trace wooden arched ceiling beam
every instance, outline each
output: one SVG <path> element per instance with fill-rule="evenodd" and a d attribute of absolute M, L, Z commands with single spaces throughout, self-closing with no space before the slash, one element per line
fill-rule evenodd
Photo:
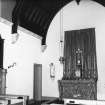
<path fill-rule="evenodd" d="M 12 13 L 12 20 L 14 24 L 13 23 L 12 32 L 13 33 L 17 32 L 17 25 L 19 25 L 39 35 L 43 37 L 42 44 L 46 44 L 46 37 L 49 26 L 54 17 L 61 8 L 72 1 L 74 0 L 16 0 L 17 2 L 15 7 Z M 105 6 L 105 1 L 103 0 L 91 0 L 94 1 L 104 6 Z M 80 2 L 81 2 L 80 0 L 76 0 L 78 4 Z"/>
<path fill-rule="evenodd" d="M 104 6 L 105 8 L 105 0 L 91 0 L 94 1 Z"/>

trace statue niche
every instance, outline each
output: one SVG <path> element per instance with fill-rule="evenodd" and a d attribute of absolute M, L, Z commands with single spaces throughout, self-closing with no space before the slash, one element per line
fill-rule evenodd
<path fill-rule="evenodd" d="M 94 28 L 90 28 L 88 29 L 77 30 L 71 31 L 67 31 L 65 32 L 64 49 L 64 58 L 65 60 L 64 65 L 64 69 L 63 76 L 62 80 L 59 80 L 58 82 L 59 86 L 60 98 L 70 98 L 83 99 L 96 100 L 97 98 L 97 83 L 98 75 L 97 70 L 96 53 L 95 36 L 95 30 Z"/>

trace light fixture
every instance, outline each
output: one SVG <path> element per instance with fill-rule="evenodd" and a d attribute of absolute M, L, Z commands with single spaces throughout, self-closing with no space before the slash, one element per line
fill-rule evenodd
<path fill-rule="evenodd" d="M 59 60 L 61 64 L 64 64 L 65 59 L 63 58 L 65 57 L 60 56 Z"/>
<path fill-rule="evenodd" d="M 9 69 L 15 66 L 16 66 L 16 62 L 13 62 L 13 64 L 9 65 L 8 68 Z"/>

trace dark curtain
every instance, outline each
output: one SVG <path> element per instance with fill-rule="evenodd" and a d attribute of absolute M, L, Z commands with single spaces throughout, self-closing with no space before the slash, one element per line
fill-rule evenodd
<path fill-rule="evenodd" d="M 96 52 L 96 47 L 95 34 L 95 30 L 94 28 L 90 28 L 88 29 L 77 30 L 71 31 L 66 31 L 65 34 L 64 51 L 64 56 L 65 60 L 64 67 L 64 74 L 63 79 L 75 79 L 74 75 L 74 71 L 75 72 L 77 68 L 76 67 L 76 52 L 79 48 L 82 52 L 82 63 L 81 72 L 81 76 L 80 80 L 81 78 L 84 79 L 92 79 L 92 78 L 97 80 L 97 69 Z"/>

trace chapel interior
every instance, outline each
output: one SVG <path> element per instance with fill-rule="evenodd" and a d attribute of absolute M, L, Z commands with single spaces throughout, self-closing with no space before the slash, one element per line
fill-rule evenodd
<path fill-rule="evenodd" d="M 104 60 L 105 62 L 104 55 L 105 31 L 104 27 L 105 27 L 104 21 L 105 15 L 105 0 L 0 0 L 0 104 L 3 105 L 105 105 L 105 81 L 104 77 L 105 71 Z"/>

